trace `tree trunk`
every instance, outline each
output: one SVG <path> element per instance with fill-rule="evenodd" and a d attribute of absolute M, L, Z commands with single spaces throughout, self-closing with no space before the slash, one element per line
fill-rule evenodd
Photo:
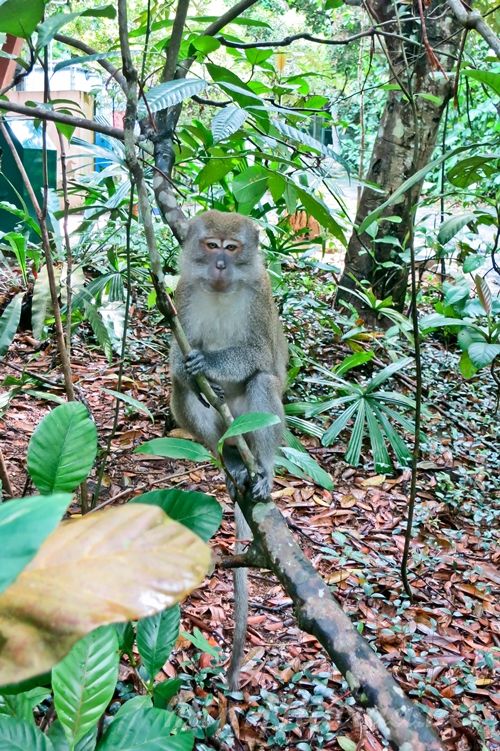
<path fill-rule="evenodd" d="M 425 28 L 419 20 L 419 1 L 413 2 L 413 14 L 409 8 L 407 21 L 395 16 L 395 3 L 382 0 L 371 0 L 367 5 L 376 23 L 393 21 L 382 27 L 386 32 L 405 37 L 405 41 L 389 36 L 384 37 L 390 72 L 394 83 L 399 83 L 401 88 L 389 91 L 372 154 L 370 165 L 366 179 L 382 188 L 383 194 L 364 186 L 357 210 L 355 223 L 358 227 L 366 216 L 380 205 L 408 178 L 430 161 L 435 147 L 442 114 L 453 92 L 453 79 L 448 75 L 455 65 L 460 43 L 459 24 L 444 0 L 433 1 L 425 11 Z M 373 240 L 366 232 L 359 236 L 355 229 L 350 239 L 345 259 L 345 267 L 340 283 L 344 288 L 355 289 L 358 281 L 367 280 L 379 300 L 391 295 L 396 308 L 401 309 L 404 304 L 409 272 L 408 265 L 401 262 L 396 245 Z M 398 240 L 402 248 L 408 247 L 409 230 L 414 219 L 414 207 L 419 198 L 422 185 L 421 181 L 384 211 L 383 216 L 399 216 L 401 223 L 380 220 L 377 239 L 390 236 Z M 358 299 L 340 289 L 338 299 L 351 301 L 358 308 L 362 308 Z M 428 37 L 428 46 L 425 39 L 425 29 Z M 416 44 L 411 39 L 422 40 Z M 427 4 L 422 0 L 421 8 Z"/>

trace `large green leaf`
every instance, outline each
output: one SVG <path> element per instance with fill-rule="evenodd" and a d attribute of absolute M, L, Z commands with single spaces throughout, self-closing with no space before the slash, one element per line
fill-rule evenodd
<path fill-rule="evenodd" d="M 358 234 L 363 234 L 372 223 L 378 220 L 385 210 L 387 208 L 398 201 L 405 193 L 420 182 L 430 170 L 432 170 L 439 166 L 448 159 L 470 148 L 469 146 L 463 146 L 452 150 L 428 163 L 422 168 L 412 175 L 406 180 L 391 194 L 387 200 L 382 203 L 365 217 L 358 228 Z"/>
<path fill-rule="evenodd" d="M 141 656 L 143 664 L 147 671 L 150 678 L 154 678 L 165 663 L 179 635 L 180 619 L 180 607 L 176 605 L 157 614 L 140 620 L 137 625 L 137 647 Z"/>
<path fill-rule="evenodd" d="M 116 10 L 111 4 L 106 6 L 100 6 L 70 13 L 64 13 L 56 12 L 42 23 L 38 28 L 37 48 L 40 49 L 48 44 L 63 26 L 75 20 L 81 16 L 101 17 L 112 18 L 116 17 Z"/>
<path fill-rule="evenodd" d="M 222 508 L 215 498 L 206 494 L 194 491 L 187 491 L 176 488 L 151 491 L 133 498 L 129 503 L 141 503 L 159 506 L 169 517 L 182 524 L 206 541 L 212 537 L 219 527 L 222 519 Z"/>
<path fill-rule="evenodd" d="M 411 466 L 412 455 L 402 437 L 396 432 L 391 423 L 386 417 L 384 408 L 371 399 L 370 402 L 370 407 L 373 411 L 378 419 L 396 456 L 397 461 L 400 466 L 407 467 Z"/>
<path fill-rule="evenodd" d="M 210 551 L 200 538 L 181 525 L 165 516 L 161 509 L 152 506 L 127 504 L 63 523 L 46 540 L 33 560 L 0 596 L 0 686 L 22 681 L 45 672 L 63 658 L 76 641 L 101 625 L 140 619 L 163 610 L 182 600 L 203 579 L 210 562 Z"/>
<path fill-rule="evenodd" d="M 500 343 L 475 342 L 468 347 L 468 354 L 473 365 L 478 369 L 486 366 L 493 362 L 496 358 L 500 356 Z"/>
<path fill-rule="evenodd" d="M 221 156 L 217 156 L 208 160 L 208 161 L 200 171 L 196 177 L 195 182 L 200 188 L 200 190 L 204 190 L 211 185 L 221 180 L 234 168 L 234 160 L 231 158 L 225 158 Z"/>
<path fill-rule="evenodd" d="M 215 143 L 228 137 L 238 131 L 248 117 L 248 112 L 242 108 L 232 105 L 228 105 L 219 111 L 213 118 L 211 126 L 214 142 Z"/>
<path fill-rule="evenodd" d="M 12 583 L 29 562 L 33 559 L 42 543 L 56 527 L 63 515 L 71 500 L 71 494 L 58 493 L 53 495 L 37 496 L 28 498 L 11 500 L 0 505 L 0 592 Z"/>
<path fill-rule="evenodd" d="M 197 462 L 206 462 L 213 461 L 213 457 L 207 449 L 197 442 L 184 439 L 168 438 L 158 438 L 144 443 L 137 447 L 134 452 L 139 453 L 177 459 L 184 459 Z"/>
<path fill-rule="evenodd" d="M 11 343 L 17 330 L 19 323 L 21 314 L 22 304 L 24 293 L 17 293 L 7 306 L 0 317 L 0 357 L 3 357 Z"/>
<path fill-rule="evenodd" d="M 361 397 L 353 396 L 341 397 L 346 402 L 354 402 L 348 406 L 334 421 L 326 431 L 323 436 L 322 443 L 325 446 L 331 446 L 337 437 L 347 425 L 350 419 L 354 416 L 358 409 Z"/>
<path fill-rule="evenodd" d="M 95 751 L 97 734 L 98 727 L 93 728 L 86 733 L 71 749 L 67 741 L 64 729 L 60 722 L 57 720 L 51 724 L 47 734 L 53 744 L 55 751 Z"/>
<path fill-rule="evenodd" d="M 148 110 L 153 113 L 174 106 L 191 97 L 198 94 L 206 88 L 207 82 L 201 79 L 195 78 L 188 78 L 184 79 L 178 79 L 160 84 L 148 90 L 145 95 L 147 107 L 141 102 L 138 109 L 138 113 L 140 117 L 144 117 Z"/>
<path fill-rule="evenodd" d="M 54 695 L 54 703 L 58 718 L 64 729 L 70 748 L 96 725 L 112 698 L 118 677 L 119 658 L 117 634 L 113 626 L 106 626 L 98 629 L 76 643 L 62 661 L 55 666 L 52 672 L 52 684 Z"/>
<path fill-rule="evenodd" d="M 363 398 L 358 404 L 358 409 L 345 458 L 346 462 L 356 467 L 359 463 L 361 451 L 365 428 L 365 422 L 366 412 L 365 401 Z"/>
<path fill-rule="evenodd" d="M 41 688 L 37 687 L 17 694 L 0 694 L 0 715 L 10 716 L 29 721 L 31 724 L 35 724 L 34 720 L 33 711 L 35 707 L 46 699 L 50 697 L 51 693 L 49 688 Z"/>
<path fill-rule="evenodd" d="M 219 447 L 221 447 L 224 441 L 228 438 L 244 434 L 280 423 L 280 419 L 277 415 L 269 413 L 253 412 L 249 412 L 235 418 L 231 425 L 227 429 L 219 440 Z"/>
<path fill-rule="evenodd" d="M 283 135 L 303 145 L 311 148 L 325 156 L 331 158 L 340 163 L 348 170 L 347 165 L 340 155 L 330 148 L 311 136 L 307 133 L 291 126 L 281 119 L 276 118 L 272 120 L 272 125 Z"/>
<path fill-rule="evenodd" d="M 471 212 L 461 214 L 450 217 L 442 223 L 439 229 L 437 239 L 439 243 L 443 245 L 450 241 L 463 227 L 472 222 L 476 221 L 476 215 Z"/>
<path fill-rule="evenodd" d="M 0 751 L 54 751 L 54 748 L 50 740 L 36 727 L 28 721 L 10 717 L 0 717 Z"/>
<path fill-rule="evenodd" d="M 71 402 L 57 406 L 43 419 L 30 440 L 28 451 L 28 472 L 41 493 L 46 494 L 56 491 L 72 491 L 87 477 L 95 458 L 97 450 L 97 433 L 95 425 L 91 419 L 85 406 L 78 402 Z"/>
<path fill-rule="evenodd" d="M 287 460 L 296 465 L 319 486 L 329 490 L 333 490 L 333 482 L 330 474 L 323 470 L 315 460 L 306 452 L 287 447 L 282 447 L 281 450 Z"/>
<path fill-rule="evenodd" d="M 264 112 L 264 103 L 252 90 L 249 86 L 245 83 L 232 71 L 227 68 L 216 65 L 212 63 L 208 63 L 206 67 L 213 81 L 219 84 L 220 88 L 243 107 L 253 109 L 257 116 L 268 120 L 267 113 Z M 261 114 L 256 114 L 261 109 L 263 110 Z"/>
<path fill-rule="evenodd" d="M 317 198 L 305 189 L 293 184 L 293 188 L 300 200 L 307 214 L 313 217 L 326 229 L 344 245 L 347 244 L 343 229 L 333 216 L 324 202 Z"/>
<path fill-rule="evenodd" d="M 398 371 L 408 367 L 412 362 L 412 358 L 407 357 L 390 364 L 382 369 L 373 376 L 367 384 L 365 389 L 366 393 L 372 392 L 391 377 Z"/>
<path fill-rule="evenodd" d="M 493 177 L 497 171 L 498 154 L 480 154 L 459 160 L 448 170 L 447 175 L 448 179 L 455 187 L 466 188 L 475 183 L 481 183 L 485 177 Z"/>
<path fill-rule="evenodd" d="M 44 0 L 25 0 L 23 3 L 18 0 L 5 0 L 0 5 L 0 32 L 25 39 L 29 38 L 43 17 L 45 6 Z"/>
<path fill-rule="evenodd" d="M 240 206 L 240 210 L 250 211 L 259 201 L 266 192 L 269 173 L 267 170 L 259 165 L 252 165 L 236 176 L 232 183 L 232 191 L 235 198 Z"/>
<path fill-rule="evenodd" d="M 385 473 L 393 468 L 385 443 L 383 434 L 378 420 L 378 416 L 372 408 L 369 399 L 365 400 L 366 416 L 367 425 L 371 448 L 374 460 L 376 473 Z"/>
<path fill-rule="evenodd" d="M 497 96 L 500 96 L 500 73 L 494 71 L 490 71 L 470 69 L 464 69 L 461 73 L 469 78 L 474 79 L 486 85 L 492 89 Z"/>
<path fill-rule="evenodd" d="M 179 723 L 178 718 L 167 710 L 147 707 L 132 711 L 119 711 L 116 717 L 110 725 L 98 747 L 98 751 L 191 751 L 194 745 L 194 737 L 191 732 L 181 731 L 174 735 L 170 735 Z M 123 707 L 127 707 L 128 701 Z"/>

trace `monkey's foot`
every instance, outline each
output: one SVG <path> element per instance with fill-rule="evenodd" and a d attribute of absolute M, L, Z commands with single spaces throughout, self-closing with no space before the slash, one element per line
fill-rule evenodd
<path fill-rule="evenodd" d="M 220 401 L 224 401 L 225 397 L 225 393 L 223 388 L 217 383 L 213 381 L 209 380 L 210 385 L 213 390 Z"/>
<path fill-rule="evenodd" d="M 264 501 L 268 499 L 270 495 L 271 490 L 271 486 L 267 474 L 258 472 L 250 485 L 250 493 L 252 497 L 255 501 Z"/>
<path fill-rule="evenodd" d="M 205 373 L 207 368 L 206 361 L 204 354 L 199 350 L 193 349 L 184 359 L 186 370 L 190 376 L 195 377 Z"/>

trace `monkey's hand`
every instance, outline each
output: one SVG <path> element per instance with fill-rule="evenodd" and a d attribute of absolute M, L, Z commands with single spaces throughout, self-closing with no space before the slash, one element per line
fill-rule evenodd
<path fill-rule="evenodd" d="M 202 351 L 193 348 L 185 358 L 184 362 L 187 373 L 193 377 L 200 375 L 206 375 L 207 368 L 207 364 L 205 356 Z"/>

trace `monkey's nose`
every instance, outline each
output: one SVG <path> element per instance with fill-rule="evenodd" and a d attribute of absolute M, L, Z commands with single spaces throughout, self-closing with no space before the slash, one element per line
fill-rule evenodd
<path fill-rule="evenodd" d="M 226 268 L 226 264 L 224 260 L 222 259 L 220 259 L 216 261 L 216 268 L 219 270 L 223 270 Z"/>

